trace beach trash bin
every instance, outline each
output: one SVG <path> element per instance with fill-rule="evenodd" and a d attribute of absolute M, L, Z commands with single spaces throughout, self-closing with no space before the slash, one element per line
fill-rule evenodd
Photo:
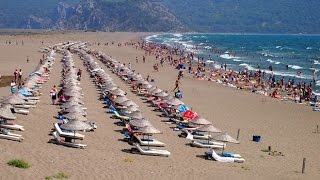
<path fill-rule="evenodd" d="M 256 142 L 260 142 L 261 138 L 262 137 L 258 135 L 254 135 L 253 137 L 253 141 Z"/>

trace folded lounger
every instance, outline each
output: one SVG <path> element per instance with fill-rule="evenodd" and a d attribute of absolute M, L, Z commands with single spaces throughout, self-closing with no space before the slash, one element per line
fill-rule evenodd
<path fill-rule="evenodd" d="M 141 139 L 139 136 L 135 135 L 134 136 L 138 141 L 141 146 L 149 146 L 164 147 L 166 144 L 162 142 L 161 142 L 156 139 Z"/>
<path fill-rule="evenodd" d="M 57 132 L 53 132 L 53 134 L 54 138 L 57 143 L 58 144 L 70 147 L 79 148 L 83 148 L 87 146 L 88 145 L 82 144 L 69 142 L 65 142 L 58 134 Z"/>
<path fill-rule="evenodd" d="M 54 123 L 54 127 L 56 131 L 57 131 L 60 136 L 64 137 L 68 137 L 76 139 L 82 139 L 80 140 L 84 139 L 85 135 L 79 134 L 81 133 L 66 132 L 62 131 L 58 124 L 59 123 Z"/>
<path fill-rule="evenodd" d="M 208 141 L 206 141 L 192 140 L 191 142 L 191 146 L 202 148 L 207 148 L 222 149 L 226 147 L 227 146 L 223 143 L 215 142 L 211 141 L 210 140 L 208 144 Z"/>
<path fill-rule="evenodd" d="M 207 157 L 212 158 L 217 161 L 220 162 L 226 162 L 231 163 L 235 162 L 239 163 L 243 163 L 246 161 L 242 158 L 226 157 L 222 157 L 217 154 L 212 148 L 210 151 L 210 153 L 208 153 L 206 152 Z"/>
<path fill-rule="evenodd" d="M 18 134 L 11 133 L 9 130 L 3 129 L 0 131 L 0 138 L 5 139 L 17 141 L 21 141 L 20 142 L 25 138 L 22 138 L 22 136 Z"/>
<path fill-rule="evenodd" d="M 139 144 L 135 143 L 134 145 L 138 150 L 140 153 L 140 154 L 144 155 L 157 156 L 164 156 L 168 157 L 171 153 L 170 152 L 166 150 L 154 149 L 143 149 Z"/>

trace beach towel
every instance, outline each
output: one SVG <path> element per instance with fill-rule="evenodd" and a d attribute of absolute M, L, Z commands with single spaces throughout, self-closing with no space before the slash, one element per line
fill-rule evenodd
<path fill-rule="evenodd" d="M 188 119 L 192 119 L 190 120 L 195 119 L 199 117 L 196 112 L 192 112 L 191 110 L 188 110 L 184 112 L 182 116 L 183 118 Z"/>
<path fill-rule="evenodd" d="M 189 110 L 189 107 L 185 105 L 181 105 L 178 110 L 180 113 L 181 111 L 181 113 L 186 111 Z"/>
<path fill-rule="evenodd" d="M 20 93 L 25 96 L 32 96 L 32 93 L 31 93 L 23 88 L 21 88 L 20 90 L 19 88 L 19 93 Z"/>

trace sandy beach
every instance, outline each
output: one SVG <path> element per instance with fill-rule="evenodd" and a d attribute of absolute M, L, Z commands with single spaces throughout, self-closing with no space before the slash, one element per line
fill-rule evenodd
<path fill-rule="evenodd" d="M 93 132 L 86 132 L 83 143 L 89 145 L 84 149 L 76 149 L 48 143 L 53 138 L 49 134 L 54 125 L 59 107 L 51 104 L 49 92 L 53 85 L 58 85 L 61 79 L 62 64 L 60 62 L 62 55 L 57 53 L 49 81 L 43 86 L 41 99 L 36 108 L 31 109 L 28 116 L 18 115 L 17 122 L 25 127 L 25 131 L 19 132 L 25 139 L 22 143 L 0 139 L 0 179 L 43 179 L 60 171 L 69 175 L 70 179 L 228 179 L 320 179 L 319 134 L 314 133 L 320 118 L 319 112 L 313 112 L 309 106 L 286 102 L 231 88 L 212 82 L 196 80 L 187 73 L 183 79 L 181 86 L 184 96 L 182 100 L 201 116 L 211 121 L 214 125 L 235 138 L 240 128 L 240 144 L 227 144 L 226 151 L 240 154 L 246 160 L 243 164 L 231 163 L 221 163 L 210 160 L 205 160 L 202 156 L 207 149 L 191 147 L 187 144 L 191 141 L 177 135 L 181 132 L 173 131 L 172 126 L 162 122 L 165 118 L 161 117 L 139 97 L 132 93 L 127 85 L 98 60 L 94 58 L 98 63 L 113 79 L 118 86 L 129 94 L 127 96 L 139 105 L 143 113 L 162 134 L 155 135 L 156 138 L 167 144 L 166 149 L 171 152 L 170 158 L 156 157 L 133 154 L 127 152 L 132 146 L 122 141 L 123 135 L 117 132 L 123 128 L 114 124 L 115 120 L 110 117 L 99 98 L 99 94 L 84 67 L 78 56 L 73 54 L 76 67 L 84 70 L 80 86 L 83 88 L 85 106 L 88 108 L 88 119 L 98 124 L 98 129 Z M 142 63 L 142 58 L 144 51 L 128 46 L 117 47 L 117 44 L 138 40 L 149 33 L 119 33 L 89 32 L 85 33 L 77 32 L 71 33 L 60 33 L 24 35 L 0 35 L 0 75 L 13 75 L 14 69 L 22 69 L 25 77 L 37 66 L 43 53 L 38 52 L 39 48 L 67 41 L 80 41 L 92 44 L 89 48 L 101 51 L 119 61 L 127 64 L 131 63 L 133 69 L 142 74 L 145 78 L 149 75 L 155 82 L 159 88 L 166 90 L 173 95 L 172 91 L 179 71 L 166 64 L 158 72 L 154 71 L 153 66 L 157 62 L 154 56 L 146 55 L 146 63 Z M 31 168 L 24 170 L 11 167 L 6 164 L 9 160 L 16 158 L 25 160 L 31 164 Z M 281 152 L 285 156 L 271 156 L 261 151 L 269 146 L 275 151 Z M 10 87 L 0 88 L 0 98 L 10 95 Z M 261 142 L 257 143 L 252 141 L 252 135 L 261 135 Z M 302 161 L 306 157 L 306 174 L 301 173 Z M 29 55 L 30 63 L 25 62 Z M 11 40 L 11 45 L 5 43 Z M 138 56 L 139 63 L 135 63 Z"/>

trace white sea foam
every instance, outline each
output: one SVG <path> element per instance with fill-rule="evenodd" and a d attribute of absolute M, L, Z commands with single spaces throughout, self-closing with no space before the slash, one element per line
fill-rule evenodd
<path fill-rule="evenodd" d="M 184 35 L 180 34 L 176 33 L 177 34 L 173 34 L 173 36 L 178 37 L 179 37 L 179 38 L 183 36 Z"/>
<path fill-rule="evenodd" d="M 281 48 L 283 46 L 276 46 L 277 49 Z"/>
<path fill-rule="evenodd" d="M 224 54 L 219 56 L 222 58 L 227 59 L 237 59 L 240 57 L 233 56 L 228 54 Z"/>
<path fill-rule="evenodd" d="M 233 61 L 237 62 L 241 62 L 243 60 L 237 59 L 233 59 Z"/>
<path fill-rule="evenodd" d="M 289 68 L 290 66 L 290 68 L 298 70 L 299 69 L 304 69 L 300 66 L 296 65 L 288 65 Z"/>
<path fill-rule="evenodd" d="M 155 39 L 160 35 L 150 35 L 152 36 L 147 36 L 145 39 L 146 42 L 151 42 L 151 39 Z"/>
<path fill-rule="evenodd" d="M 281 63 L 281 62 L 276 61 L 269 59 L 265 60 L 273 64 L 277 64 L 277 65 Z"/>
<path fill-rule="evenodd" d="M 310 47 L 305 48 L 308 50 L 312 50 L 314 48 Z"/>
<path fill-rule="evenodd" d="M 314 60 L 314 64 L 316 65 L 320 65 L 320 62 L 318 60 Z"/>

